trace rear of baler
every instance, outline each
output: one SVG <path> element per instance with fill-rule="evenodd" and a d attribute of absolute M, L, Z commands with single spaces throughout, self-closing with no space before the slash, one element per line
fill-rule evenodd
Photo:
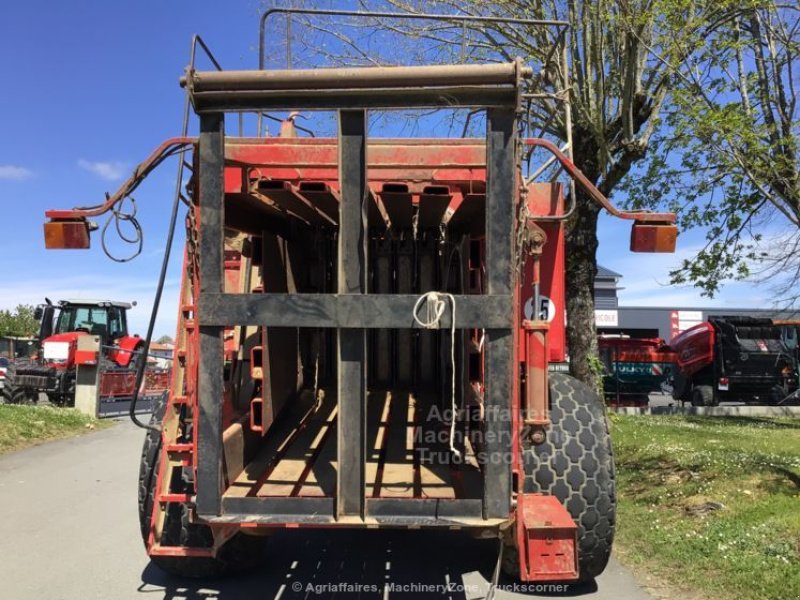
<path fill-rule="evenodd" d="M 602 400 L 592 391 L 563 374 L 548 374 L 548 362 L 564 362 L 564 226 L 566 213 L 560 184 L 532 184 L 523 177 L 521 158 L 526 146 L 545 147 L 590 196 L 616 216 L 634 220 L 631 249 L 660 252 L 674 245 L 673 215 L 617 212 L 550 141 L 520 138 L 522 83 L 532 72 L 519 61 L 507 64 L 266 71 L 188 72 L 183 81 L 200 122 L 200 137 L 166 141 L 107 204 L 90 211 L 51 211 L 45 233 L 49 247 L 88 247 L 88 218 L 111 209 L 169 152 L 191 150 L 186 245 L 171 391 L 155 412 L 142 455 L 139 492 L 141 530 L 150 557 L 165 570 L 184 575 L 209 575 L 256 561 L 261 541 L 274 529 L 312 527 L 467 529 L 504 540 L 503 565 L 525 581 L 569 581 L 594 577 L 603 570 L 610 554 L 615 518 L 614 467 Z M 454 108 L 485 110 L 485 139 L 369 139 L 368 110 Z M 292 121 L 284 123 L 281 137 L 234 137 L 226 134 L 225 114 L 281 109 L 337 111 L 337 138 L 296 137 Z"/>

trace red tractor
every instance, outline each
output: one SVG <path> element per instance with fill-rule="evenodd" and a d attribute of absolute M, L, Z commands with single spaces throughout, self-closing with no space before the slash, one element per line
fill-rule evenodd
<path fill-rule="evenodd" d="M 38 401 L 40 393 L 45 393 L 51 403 L 61 406 L 74 405 L 77 341 L 79 337 L 91 335 L 98 337 L 101 345 L 101 369 L 115 368 L 134 369 L 143 355 L 144 341 L 138 336 L 128 335 L 127 312 L 132 305 L 124 302 L 84 300 L 67 300 L 54 304 L 47 298 L 46 303 L 37 307 L 35 315 L 40 322 L 39 342 L 41 350 L 36 357 L 18 360 L 8 366 L 4 392 L 7 401 L 14 403 L 29 403 Z"/>
<path fill-rule="evenodd" d="M 182 82 L 200 121 L 198 138 L 182 137 L 164 142 L 121 188 L 93 209 L 48 210 L 44 236 L 48 248 L 89 248 L 90 218 L 119 212 L 118 205 L 165 156 L 180 154 L 179 166 L 193 172 L 184 190 L 179 173 L 169 232 L 183 202 L 187 207 L 187 232 L 171 388 L 147 427 L 139 480 L 139 518 L 144 543 L 153 563 L 170 573 L 199 577 L 227 572 L 258 561 L 260 545 L 271 532 L 286 528 L 418 528 L 467 529 L 478 537 L 502 538 L 498 564 L 523 581 L 573 581 L 598 576 L 609 559 L 615 523 L 614 467 L 603 402 L 591 388 L 561 373 L 548 373 L 548 362 L 564 361 L 564 233 L 569 213 L 560 184 L 535 184 L 523 174 L 524 157 L 535 148 L 545 151 L 598 204 L 617 217 L 633 221 L 631 248 L 635 251 L 673 251 L 677 233 L 674 214 L 617 211 L 552 141 L 519 135 L 525 124 L 523 94 L 534 72 L 520 60 L 501 64 L 206 72 L 190 66 Z M 368 110 L 472 108 L 485 117 L 486 135 L 479 138 L 375 139 L 368 132 Z M 335 110 L 339 133 L 331 137 L 299 137 L 290 116 L 278 137 L 228 135 L 224 124 L 230 113 L 296 110 Z M 170 254 L 166 251 L 154 306 L 158 306 Z"/>

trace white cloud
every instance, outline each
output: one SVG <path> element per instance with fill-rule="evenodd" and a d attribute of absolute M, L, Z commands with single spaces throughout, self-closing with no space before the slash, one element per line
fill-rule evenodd
<path fill-rule="evenodd" d="M 0 165 L 0 179 L 19 181 L 30 178 L 34 173 L 30 170 L 23 167 L 12 165 Z"/>
<path fill-rule="evenodd" d="M 126 164 L 118 161 L 88 161 L 84 159 L 79 159 L 78 162 L 79 167 L 103 179 L 112 181 L 121 179 L 126 174 L 127 170 Z"/>
<path fill-rule="evenodd" d="M 53 301 L 69 299 L 86 299 L 115 300 L 127 302 L 137 301 L 137 305 L 128 312 L 128 323 L 130 332 L 144 336 L 149 321 L 156 282 L 154 278 L 106 278 L 100 287 L 96 275 L 74 275 L 65 277 L 32 278 L 16 277 L 14 281 L 0 288 L 0 308 L 12 309 L 19 304 L 27 304 L 36 305 L 43 302 L 46 295 Z M 155 337 L 166 334 L 174 337 L 180 292 L 180 279 L 167 277 L 155 330 Z"/>

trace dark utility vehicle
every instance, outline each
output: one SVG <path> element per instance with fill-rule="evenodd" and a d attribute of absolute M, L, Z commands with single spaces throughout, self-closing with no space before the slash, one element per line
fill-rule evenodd
<path fill-rule="evenodd" d="M 690 401 L 696 406 L 716 406 L 721 401 L 764 403 L 775 405 L 782 404 L 798 388 L 798 357 L 797 328 L 792 325 L 781 324 L 767 318 L 711 316 L 708 321 L 686 330 L 674 338 L 670 344 L 678 356 L 673 395 L 675 399 Z"/>

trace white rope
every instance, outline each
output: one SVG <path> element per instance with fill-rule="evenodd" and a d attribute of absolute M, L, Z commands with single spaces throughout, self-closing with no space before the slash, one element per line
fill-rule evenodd
<path fill-rule="evenodd" d="M 449 442 L 450 451 L 460 458 L 461 454 L 459 450 L 455 448 L 454 444 L 456 417 L 456 373 L 455 350 L 456 315 L 456 300 L 452 294 L 433 291 L 420 295 L 413 308 L 413 317 L 417 324 L 423 328 L 428 329 L 436 328 L 444 313 L 447 304 L 441 297 L 447 298 L 451 305 L 451 325 L 450 329 L 451 337 L 451 415 Z M 420 308 L 424 301 L 427 308 L 426 321 L 421 320 L 419 316 Z"/>

